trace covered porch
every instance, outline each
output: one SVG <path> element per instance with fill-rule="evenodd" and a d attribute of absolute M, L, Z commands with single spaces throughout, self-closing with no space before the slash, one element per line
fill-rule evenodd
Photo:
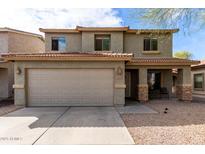
<path fill-rule="evenodd" d="M 12 90 L 12 86 L 14 82 L 13 71 L 13 64 L 11 62 L 7 62 L 0 59 L 0 100 L 3 99 L 7 98 L 12 96 L 13 92 Z"/>
<path fill-rule="evenodd" d="M 198 63 L 197 61 L 187 60 L 175 58 L 135 58 L 126 64 L 125 73 L 125 79 L 126 87 L 125 94 L 126 98 L 137 100 L 141 102 L 146 102 L 152 99 L 167 99 L 176 98 L 183 101 L 192 101 L 192 95 L 191 72 L 191 65 Z M 177 71 L 177 75 L 173 79 L 173 69 Z M 176 90 L 172 90 L 174 86 Z"/>

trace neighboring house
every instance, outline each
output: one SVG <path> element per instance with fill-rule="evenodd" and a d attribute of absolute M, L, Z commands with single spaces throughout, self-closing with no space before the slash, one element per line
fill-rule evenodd
<path fill-rule="evenodd" d="M 9 53 L 16 53 L 14 54 L 21 53 L 32 53 L 41 52 L 45 50 L 45 46 L 43 37 L 40 35 L 9 28 L 0 28 L 0 99 L 6 98 L 12 96 L 13 92 L 13 88 L 12 87 L 14 83 L 13 64 L 12 62 L 8 62 L 3 60 L 1 57 L 2 54 Z"/>
<path fill-rule="evenodd" d="M 201 61 L 201 63 L 197 65 L 195 65 L 191 67 L 192 77 L 193 92 L 193 96 L 194 100 L 205 101 L 205 61 Z"/>
<path fill-rule="evenodd" d="M 179 100 L 188 101 L 192 101 L 191 69 L 191 65 L 199 63 L 197 61 L 172 58 L 172 40 L 173 34 L 179 30 L 177 29 L 131 29 L 128 27 L 80 27 L 78 26 L 74 29 L 40 29 L 40 31 L 45 33 L 45 53 L 27 54 L 10 54 L 2 56 L 6 60 L 15 62 L 15 105 L 38 106 L 102 106 L 125 105 L 125 98 L 129 98 L 145 102 L 153 98 L 172 98 L 172 69 L 177 69 L 178 73 L 177 84 L 177 96 Z"/>

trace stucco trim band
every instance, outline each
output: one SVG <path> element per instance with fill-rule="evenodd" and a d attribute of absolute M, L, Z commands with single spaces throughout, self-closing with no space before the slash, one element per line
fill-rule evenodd
<path fill-rule="evenodd" d="M 119 89 L 125 89 L 126 87 L 126 85 L 124 84 L 116 84 L 114 87 L 114 88 Z"/>
<path fill-rule="evenodd" d="M 25 86 L 23 85 L 14 84 L 13 87 L 15 89 L 24 89 Z"/>
<path fill-rule="evenodd" d="M 160 51 L 142 51 L 142 53 L 147 55 L 152 54 L 160 54 Z"/>

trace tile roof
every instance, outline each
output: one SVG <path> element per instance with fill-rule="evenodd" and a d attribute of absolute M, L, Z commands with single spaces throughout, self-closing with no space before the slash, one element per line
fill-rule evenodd
<path fill-rule="evenodd" d="M 191 66 L 193 70 L 194 69 L 205 68 L 205 60 L 202 60 L 199 64 L 195 65 L 193 65 Z"/>
<path fill-rule="evenodd" d="M 133 54 L 131 53 L 121 53 L 103 52 L 82 52 L 84 53 L 76 52 L 49 52 L 45 53 L 33 53 L 27 54 L 29 53 L 23 54 L 24 53 L 18 54 L 12 54 L 14 53 L 8 54 L 2 54 L 2 57 L 7 60 L 77 60 L 104 60 L 128 60 L 133 57 Z"/>
<path fill-rule="evenodd" d="M 193 60 L 181 59 L 177 58 L 159 57 L 155 58 L 154 56 L 154 58 L 148 57 L 150 58 L 144 57 L 146 58 L 133 58 L 130 60 L 130 64 L 133 63 L 143 65 L 151 65 L 156 64 L 171 65 L 179 65 L 184 64 L 182 65 L 186 64 L 189 65 L 193 64 L 197 64 L 200 62 L 198 61 Z"/>
<path fill-rule="evenodd" d="M 189 60 L 176 58 L 156 57 L 157 58 L 153 57 L 134 58 L 132 53 L 124 53 L 104 52 L 47 52 L 45 53 L 25 53 L 16 54 L 12 53 L 8 54 L 2 54 L 2 58 L 9 61 L 16 60 L 16 61 L 21 60 L 48 60 L 58 61 L 59 59 L 60 61 L 67 60 L 72 61 L 83 60 L 90 61 L 88 60 L 94 61 L 98 61 L 102 60 L 107 61 L 128 61 L 127 65 L 176 65 L 192 65 L 200 63 L 198 62 L 200 61 Z"/>

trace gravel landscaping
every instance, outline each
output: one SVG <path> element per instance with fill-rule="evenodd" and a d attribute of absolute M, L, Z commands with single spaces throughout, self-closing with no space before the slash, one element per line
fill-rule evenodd
<path fill-rule="evenodd" d="M 184 102 L 160 100 L 161 101 L 151 101 L 145 105 L 159 112 L 158 114 L 123 114 L 121 115 L 126 125 L 136 144 L 205 144 L 205 103 L 186 103 Z M 168 108 L 167 113 L 164 113 L 166 107 Z"/>

